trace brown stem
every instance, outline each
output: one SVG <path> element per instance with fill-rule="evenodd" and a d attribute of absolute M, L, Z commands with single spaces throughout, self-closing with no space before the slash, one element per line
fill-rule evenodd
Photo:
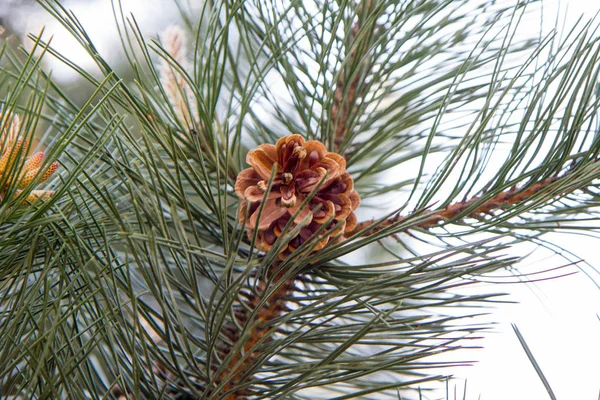
<path fill-rule="evenodd" d="M 331 119 L 335 132 L 334 147 L 337 152 L 349 130 L 349 121 L 352 115 L 356 110 L 355 104 L 357 96 L 357 89 L 364 78 L 366 71 L 366 66 L 362 65 L 354 74 L 353 78 L 346 89 L 346 79 L 344 70 L 341 71 L 336 86 L 331 115 Z M 353 63 L 364 56 L 368 48 L 369 35 L 365 35 L 363 40 L 359 43 L 354 43 L 363 24 L 363 9 L 367 8 L 367 15 L 371 10 L 371 0 L 363 0 L 357 10 L 358 17 L 352 28 L 350 40 L 348 46 L 354 47 L 348 56 L 349 65 Z"/>
<path fill-rule="evenodd" d="M 245 303 L 247 307 L 240 307 L 234 310 L 235 317 L 241 325 L 251 326 L 251 334 L 244 342 L 241 351 L 233 355 L 228 364 L 228 368 L 216 379 L 217 383 L 230 379 L 221 390 L 222 393 L 228 392 L 252 377 L 243 377 L 245 371 L 251 368 L 260 355 L 255 346 L 265 340 L 271 331 L 271 322 L 287 310 L 284 300 L 292 293 L 296 280 L 296 276 L 285 282 L 268 296 L 265 302 L 260 305 L 263 299 L 260 294 L 252 294 L 246 295 Z M 241 333 L 235 325 L 226 325 L 222 332 L 234 343 L 238 341 Z M 243 399 L 250 394 L 250 390 L 242 389 L 235 390 L 223 398 L 227 400 L 236 400 Z M 220 354 L 224 359 L 232 350 L 231 346 L 224 346 Z M 260 293 L 265 290 L 264 282 L 260 281 L 258 289 Z M 252 310 L 256 310 L 255 315 L 251 317 Z M 282 277 L 276 276 L 275 281 Z M 276 268 L 276 263 L 271 268 Z M 247 321 L 252 318 L 252 322 Z"/>
<path fill-rule="evenodd" d="M 488 214 L 493 211 L 524 202 L 544 188 L 564 177 L 555 176 L 547 178 L 542 181 L 521 190 L 514 187 L 507 191 L 501 192 L 489 199 L 485 201 L 468 213 L 465 217 L 477 217 L 483 214 Z M 424 219 L 413 226 L 428 229 L 443 221 L 453 220 L 475 203 L 479 201 L 480 197 L 474 197 L 469 200 L 456 203 L 447 206 L 439 210 L 427 212 Z M 373 220 L 359 223 L 351 232 L 347 232 L 345 236 L 349 237 L 361 231 L 365 230 L 360 236 L 369 236 L 392 224 L 414 216 L 414 215 L 407 217 L 397 216 L 377 223 Z M 577 188 L 574 187 L 564 192 L 576 189 Z"/>

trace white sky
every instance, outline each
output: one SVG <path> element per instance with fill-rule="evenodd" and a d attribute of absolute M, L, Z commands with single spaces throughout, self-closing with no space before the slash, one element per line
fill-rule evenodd
<path fill-rule="evenodd" d="M 460 370 L 456 373 L 467 380 L 467 399 L 496 400 L 515 400 L 548 399 L 548 394 L 528 360 L 509 324 L 515 323 L 526 340 L 558 399 L 591 400 L 600 399 L 600 291 L 590 279 L 581 273 L 576 275 L 529 285 L 513 285 L 509 288 L 511 299 L 520 303 L 500 306 L 491 318 L 500 323 L 497 334 L 488 335 L 482 344 L 484 349 L 477 350 L 475 358 L 481 361 L 474 367 Z M 559 9 L 566 15 L 565 27 L 572 26 L 580 15 L 591 19 L 600 9 L 600 0 L 570 0 L 562 2 L 544 1 L 544 28 L 546 32 L 555 27 L 556 14 Z M 563 234 L 552 234 L 544 237 L 557 243 L 586 260 L 596 269 L 600 271 L 600 260 L 598 256 L 599 242 L 593 238 Z M 462 389 L 457 397 L 462 400 Z M 537 26 L 531 26 L 532 31 L 537 30 Z M 455 382 L 461 389 L 460 382 Z M 596 274 L 596 281 L 600 283 Z"/>

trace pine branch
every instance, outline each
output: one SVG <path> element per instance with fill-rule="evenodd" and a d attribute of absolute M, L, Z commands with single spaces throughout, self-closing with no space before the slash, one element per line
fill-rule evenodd
<path fill-rule="evenodd" d="M 272 322 L 281 316 L 283 312 L 287 311 L 286 302 L 295 287 L 296 278 L 286 279 L 281 283 L 283 276 L 279 261 L 275 261 L 267 271 L 265 277 L 257 281 L 257 292 L 246 290 L 239 293 L 244 300 L 243 305 L 234 305 L 234 312 L 235 324 L 231 323 L 223 326 L 222 332 L 232 343 L 221 347 L 219 353 L 220 358 L 228 361 L 219 367 L 224 370 L 215 381 L 218 386 L 218 393 L 227 393 L 224 400 L 233 400 L 242 399 L 253 393 L 253 389 L 244 384 L 253 378 L 247 373 L 262 354 L 255 348 L 267 341 L 272 333 Z M 267 294 L 265 292 L 268 282 L 272 279 L 278 286 L 275 290 Z M 233 349 L 232 344 L 238 343 L 241 339 L 244 343 L 238 353 L 232 354 Z M 242 338 L 238 326 L 246 327 L 250 332 L 249 336 Z"/>
<path fill-rule="evenodd" d="M 332 127 L 335 133 L 334 140 L 334 151 L 338 152 L 344 141 L 350 127 L 351 120 L 357 111 L 355 104 L 358 97 L 360 89 L 363 85 L 371 65 L 370 60 L 365 57 L 377 28 L 375 11 L 377 2 L 369 0 L 362 0 L 356 9 L 357 19 L 350 30 L 350 37 L 345 46 L 350 49 L 346 59 L 343 63 L 336 86 L 331 113 Z M 364 29 L 365 23 L 371 19 L 370 29 Z"/>
<path fill-rule="evenodd" d="M 321 387 L 342 398 L 389 394 L 439 377 L 420 371 L 445 365 L 427 357 L 464 346 L 463 338 L 475 337 L 482 326 L 451 315 L 452 306 L 481 305 L 495 295 L 463 296 L 453 290 L 518 261 L 498 253 L 508 246 L 503 236 L 409 255 L 396 253 L 379 240 L 415 228 L 430 230 L 443 223 L 460 222 L 496 235 L 493 224 L 544 206 L 548 200 L 588 186 L 597 175 L 598 140 L 582 126 L 595 120 L 598 102 L 593 93 L 597 75 L 593 40 L 583 39 L 579 48 L 565 49 L 568 60 L 542 60 L 543 82 L 534 81 L 526 67 L 538 59 L 543 44 L 517 70 L 503 62 L 531 45 L 498 41 L 494 27 L 510 39 L 513 20 L 518 20 L 522 5 L 498 10 L 495 2 L 482 2 L 482 10 L 463 11 L 468 1 L 431 0 L 412 2 L 319 2 L 315 8 L 298 1 L 288 8 L 267 7 L 261 2 L 218 2 L 205 5 L 196 35 L 193 75 L 177 42 L 148 46 L 134 19 L 119 21 L 136 82 L 120 78 L 96 50 L 76 16 L 56 2 L 42 1 L 88 51 L 107 78 L 101 82 L 60 54 L 50 50 L 98 89 L 103 99 L 79 107 L 58 86 L 46 100 L 51 129 L 72 131 L 77 140 L 66 144 L 64 187 L 57 190 L 61 203 L 47 217 L 40 211 L 29 225 L 1 226 L 0 270 L 8 272 L 9 288 L 0 287 L 0 302 L 12 302 L 9 311 L 0 315 L 1 356 L 15 361 L 0 371 L 20 378 L 8 383 L 16 390 L 35 397 L 105 397 L 111 393 L 142 398 L 174 397 L 185 398 L 300 397 L 303 389 Z M 421 209 L 443 193 L 442 185 L 450 186 L 449 205 L 379 221 L 338 220 L 349 227 L 345 240 L 323 240 L 321 226 L 288 240 L 302 229 L 301 225 L 245 236 L 231 185 L 242 168 L 248 145 L 270 143 L 289 133 L 302 133 L 354 157 L 348 167 L 360 196 L 375 198 L 402 190 L 402 182 L 373 190 L 382 173 L 408 160 L 422 160 L 419 175 L 408 178 Z M 483 171 L 497 143 L 513 140 L 513 152 L 483 191 Z M 346 265 L 338 258 L 370 244 L 382 246 L 393 259 L 372 258 L 362 265 Z M 551 83 L 564 78 L 566 88 L 547 105 L 543 101 Z M 282 80 L 291 93 L 284 101 L 273 95 L 272 77 Z M 202 134 L 181 146 L 190 118 Z M 134 323 L 143 317 L 152 322 L 160 341 Z M 331 195 L 331 213 L 348 206 L 349 202 Z M 525 101 L 527 105 L 517 129 L 509 120 Z M 560 177 L 557 172 L 572 158 L 584 161 Z M 462 219 L 492 214 L 485 227 Z M 156 68 L 150 54 L 154 48 L 169 69 Z M 290 221 L 300 215 L 301 198 L 287 197 L 288 205 L 300 207 Z M 456 203 L 464 192 L 481 195 Z M 289 250 L 283 262 L 275 261 L 284 247 Z M 576 204 L 582 210 L 594 204 L 587 199 Z M 534 156 L 547 150 L 547 157 L 539 164 Z M 323 177 L 318 167 L 306 180 Z M 552 130 L 556 120 L 564 120 L 557 134 Z M 454 122 L 463 109 L 468 121 Z M 441 165 L 431 155 L 448 155 Z M 23 315 L 27 325 L 12 316 Z M 380 373 L 394 377 L 383 382 Z M 263 192 L 248 193 L 256 200 Z"/>
<path fill-rule="evenodd" d="M 520 189 L 515 186 L 508 190 L 499 193 L 483 200 L 477 196 L 470 199 L 452 204 L 436 211 L 427 211 L 405 216 L 398 216 L 379 221 L 374 220 L 361 222 L 350 232 L 345 236 L 350 237 L 355 235 L 368 237 L 391 225 L 407 220 L 418 218 L 417 222 L 412 226 L 416 228 L 429 229 L 439 224 L 464 218 L 473 218 L 478 219 L 487 214 L 492 215 L 496 211 L 502 210 L 525 203 L 538 193 L 546 189 L 553 184 L 562 188 L 560 193 L 555 193 L 553 197 L 565 195 L 576 190 L 586 188 L 578 183 L 569 185 L 569 181 L 574 178 L 575 168 L 571 169 L 561 176 L 552 176 L 535 183 L 531 183 Z M 597 177 L 599 173 L 592 173 L 588 182 Z"/>
<path fill-rule="evenodd" d="M 244 306 L 237 306 L 234 312 L 236 319 L 241 326 L 249 327 L 251 334 L 246 338 L 239 353 L 234 355 L 227 364 L 235 372 L 229 373 L 223 372 L 217 381 L 218 384 L 227 376 L 227 384 L 224 385 L 223 392 L 233 391 L 227 395 L 226 399 L 231 400 L 241 399 L 252 393 L 252 388 L 244 384 L 253 377 L 248 375 L 244 377 L 244 371 L 250 371 L 261 355 L 255 347 L 269 339 L 268 335 L 273 332 L 273 322 L 278 319 L 287 308 L 286 304 L 297 282 L 303 278 L 301 273 L 285 282 L 265 298 L 261 296 L 267 281 L 258 281 L 259 293 L 245 296 Z M 568 180 L 573 180 L 576 170 L 574 167 L 561 176 L 552 176 L 519 189 L 515 186 L 509 190 L 501 192 L 482 201 L 480 197 L 474 197 L 469 200 L 452 204 L 437 211 L 415 214 L 404 217 L 399 216 L 382 221 L 366 221 L 357 224 L 355 228 L 344 235 L 349 238 L 355 236 L 367 237 L 376 233 L 385 228 L 408 219 L 419 219 L 409 229 L 419 228 L 428 230 L 436 226 L 441 222 L 452 222 L 465 217 L 479 218 L 483 215 L 521 205 L 532 199 L 535 195 L 549 188 L 554 184 L 563 189 L 558 193 L 552 193 L 551 197 L 562 196 L 583 187 L 579 183 L 569 184 Z M 236 325 L 232 324 L 225 326 L 224 333 L 234 344 L 241 339 L 241 334 Z M 221 350 L 223 359 L 232 350 L 230 346 L 226 346 Z M 590 172 L 588 179 L 594 179 L 598 173 Z M 271 267 L 276 270 L 278 262 Z M 260 306 L 261 298 L 264 303 Z M 272 275 L 268 271 L 267 276 Z"/>

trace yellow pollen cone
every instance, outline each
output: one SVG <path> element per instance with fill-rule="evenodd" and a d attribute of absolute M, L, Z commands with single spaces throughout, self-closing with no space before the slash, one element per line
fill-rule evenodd
<path fill-rule="evenodd" d="M 44 157 L 44 153 L 42 152 L 38 152 L 29 158 L 23 166 L 22 172 L 23 171 L 28 171 L 34 169 L 39 169 L 43 161 Z"/>

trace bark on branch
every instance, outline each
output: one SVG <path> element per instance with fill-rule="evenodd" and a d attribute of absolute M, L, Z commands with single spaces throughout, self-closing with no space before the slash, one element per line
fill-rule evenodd
<path fill-rule="evenodd" d="M 369 49 L 370 35 L 362 35 L 359 39 L 359 34 L 362 28 L 373 9 L 371 0 L 362 1 L 357 10 L 357 19 L 351 29 L 350 36 L 347 46 L 352 49 L 348 55 L 346 60 L 342 67 L 336 86 L 331 114 L 331 121 L 332 127 L 335 133 L 334 144 L 334 149 L 337 153 L 349 130 L 351 121 L 356 111 L 356 105 L 357 95 L 368 71 L 368 65 L 363 62 L 364 57 Z M 349 80 L 346 75 L 347 67 L 357 65 L 357 70 L 352 74 L 352 78 Z"/>
<path fill-rule="evenodd" d="M 560 179 L 557 175 L 545 179 L 526 188 L 520 190 L 514 187 L 507 191 L 501 192 L 477 206 L 464 217 L 471 217 L 476 218 L 485 214 L 489 214 L 494 211 L 525 202 L 541 190 Z M 480 197 L 474 197 L 469 200 L 455 203 L 436 211 L 431 211 L 425 214 L 427 216 L 422 221 L 414 225 L 414 227 L 425 229 L 433 227 L 441 222 L 454 220 L 477 202 L 480 201 Z M 364 230 L 361 236 L 369 236 L 381 230 L 382 229 L 405 219 L 414 217 L 414 215 L 410 215 L 406 217 L 400 215 L 378 223 L 374 220 L 359 223 L 352 231 L 347 233 L 348 238 Z"/>

